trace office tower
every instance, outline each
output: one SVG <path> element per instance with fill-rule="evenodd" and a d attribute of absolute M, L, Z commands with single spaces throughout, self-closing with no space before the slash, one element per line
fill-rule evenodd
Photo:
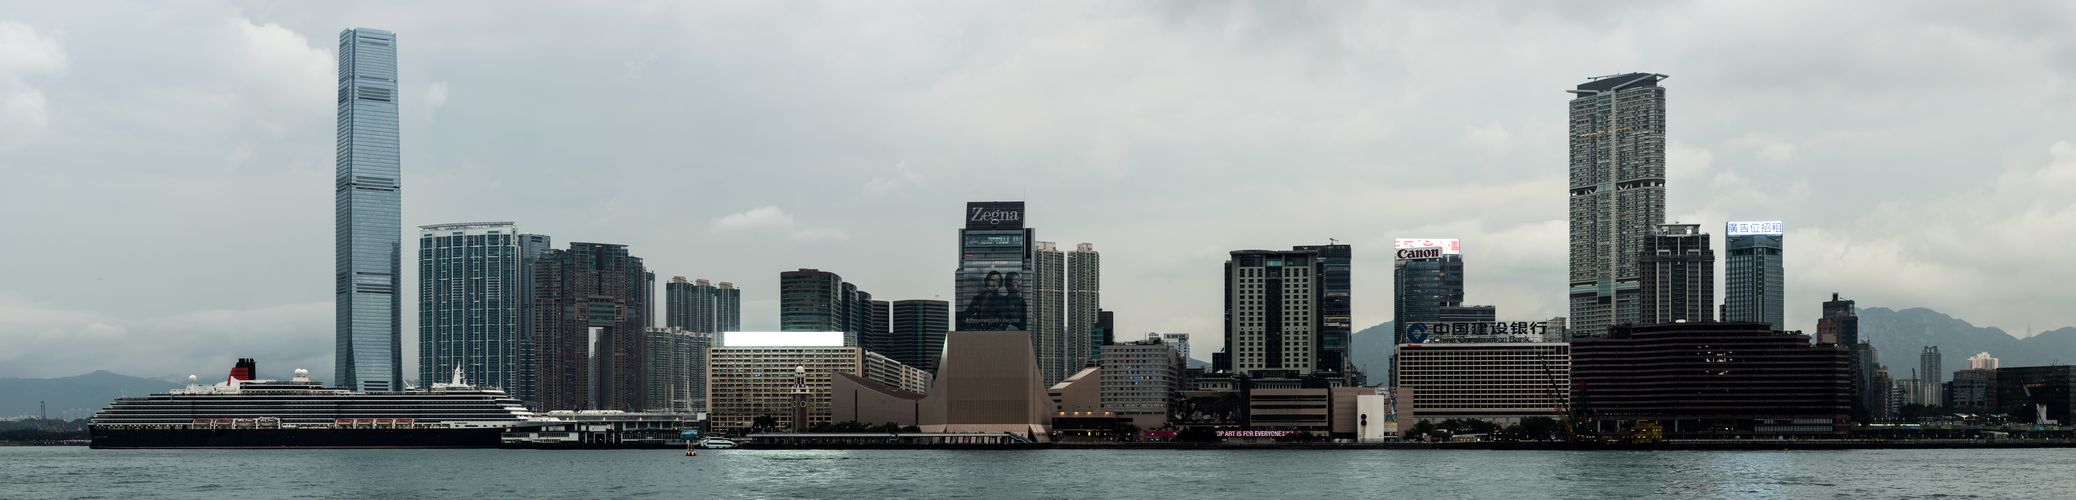
<path fill-rule="evenodd" d="M 1313 245 L 1295 246 L 1293 250 L 1317 252 L 1322 262 L 1322 268 L 1319 280 L 1320 292 L 1318 307 L 1321 318 L 1319 329 L 1319 359 L 1316 366 L 1322 371 L 1343 375 L 1353 375 L 1354 367 L 1349 353 L 1352 330 L 1352 245 L 1333 243 L 1326 245 Z"/>
<path fill-rule="evenodd" d="M 1190 333 L 1166 333 L 1150 332 L 1146 335 L 1148 340 L 1158 340 L 1174 347 L 1186 361 L 1191 360 L 1190 339 Z"/>
<path fill-rule="evenodd" d="M 402 388 L 400 279 L 401 273 L 401 191 L 397 89 L 396 35 L 386 31 L 356 27 L 340 32 L 338 62 L 335 198 L 336 271 L 335 276 L 335 385 L 366 391 L 394 391 Z"/>
<path fill-rule="evenodd" d="M 1990 356 L 1987 352 L 1982 352 L 1968 358 L 1969 369 L 1978 370 L 1995 370 L 1999 368 L 1999 359 Z"/>
<path fill-rule="evenodd" d="M 683 412 L 705 412 L 706 361 L 714 333 L 696 332 L 677 327 L 652 328 L 644 330 L 646 362 L 643 367 L 646 386 L 645 401 L 650 411 Z"/>
<path fill-rule="evenodd" d="M 1277 371 L 1303 376 L 1317 371 L 1320 312 L 1317 306 L 1324 263 L 1316 251 L 1236 250 L 1225 264 L 1225 352 L 1229 355 L 1230 370 L 1238 375 L 1261 371 Z"/>
<path fill-rule="evenodd" d="M 1714 321 L 1714 273 L 1715 255 L 1709 245 L 1709 236 L 1699 230 L 1699 225 L 1679 224 L 1656 225 L 1639 258 L 1640 299 L 1638 321 L 1643 324 Z"/>
<path fill-rule="evenodd" d="M 1100 299 L 1100 253 L 1094 250 L 1091 243 L 1079 243 L 1074 251 L 1067 253 L 1065 282 L 1066 304 L 1064 371 L 1077 371 L 1084 367 L 1095 365 L 1097 353 L 1102 341 L 1097 337 L 1101 314 Z"/>
<path fill-rule="evenodd" d="M 1942 364 L 1942 356 L 1937 346 L 1925 346 L 1920 356 L 1920 368 L 1918 376 L 1920 387 L 1918 392 L 1923 403 L 1927 405 L 1937 405 L 1944 399 L 1942 392 L 1944 381 L 1944 376 Z"/>
<path fill-rule="evenodd" d="M 514 382 L 515 387 L 507 389 L 513 397 L 530 404 L 537 401 L 534 391 L 537 387 L 537 380 L 534 374 L 537 365 L 535 359 L 534 308 L 536 267 L 541 258 L 552 248 L 552 240 L 548 235 L 532 234 L 521 234 L 517 236 L 520 258 L 517 281 L 512 286 L 517 289 L 518 359 L 517 364 L 518 378 Z"/>
<path fill-rule="evenodd" d="M 1397 239 L 1395 243 L 1394 280 L 1393 345 L 1407 343 L 1405 334 L 1407 324 L 1442 321 L 1442 311 L 1444 307 L 1461 306 L 1464 299 L 1464 270 L 1459 241 L 1454 239 Z"/>
<path fill-rule="evenodd" d="M 1571 330 L 1575 337 L 1602 335 L 1610 325 L 1635 323 L 1637 319 L 1638 268 L 1636 259 L 1653 226 L 1664 223 L 1665 191 L 1665 89 L 1658 84 L 1668 76 L 1641 72 L 1592 79 L 1567 92 L 1575 95 L 1569 102 L 1569 285 Z"/>
<path fill-rule="evenodd" d="M 899 300 L 891 302 L 891 340 L 882 354 L 903 364 L 935 373 L 943 348 L 945 336 L 950 329 L 950 303 L 942 300 Z"/>
<path fill-rule="evenodd" d="M 844 292 L 844 283 L 838 274 L 812 269 L 801 269 L 794 271 L 782 272 L 780 278 L 780 321 L 781 331 L 826 332 L 842 332 L 848 325 Z M 851 345 L 855 345 L 856 338 L 851 338 Z"/>
<path fill-rule="evenodd" d="M 860 335 L 873 337 L 878 348 L 874 352 L 883 352 L 893 345 L 891 322 L 891 302 L 884 300 L 869 300 L 867 304 L 867 316 L 866 329 Z"/>
<path fill-rule="evenodd" d="M 1841 299 L 1839 294 L 1834 293 L 1831 300 L 1823 303 L 1821 308 L 1822 316 L 1817 322 L 1818 344 L 1834 344 L 1847 347 L 1850 351 L 1848 360 L 1852 378 L 1853 403 L 1852 416 L 1862 422 L 1871 421 L 1878 409 L 1885 389 L 1878 390 L 1875 386 L 1876 355 L 1871 345 L 1859 339 L 1859 324 L 1854 301 Z"/>
<path fill-rule="evenodd" d="M 520 247 L 527 235 L 519 235 L 512 222 L 491 222 L 430 225 L 422 226 L 417 255 L 419 284 L 418 311 L 419 381 L 443 380 L 459 366 L 469 383 L 518 392 L 522 379 L 522 325 L 529 323 L 523 291 L 531 285 L 522 279 L 522 266 L 531 262 Z"/>
<path fill-rule="evenodd" d="M 1746 221 L 1726 223 L 1726 263 L 1724 280 L 1725 292 L 1722 321 L 1758 322 L 1769 323 L 1774 330 L 1784 330 L 1783 298 L 1784 294 L 1783 231 L 1781 221 Z"/>
<path fill-rule="evenodd" d="M 840 327 L 835 331 L 843 331 L 851 341 L 850 346 L 864 346 L 864 326 L 868 321 L 867 316 L 869 312 L 865 306 L 870 301 L 869 293 L 861 298 L 859 288 L 854 284 L 847 282 L 840 283 L 838 302 L 838 310 L 835 314 L 839 319 Z"/>
<path fill-rule="evenodd" d="M 1032 272 L 1027 281 L 1032 288 L 1028 300 L 1030 314 L 1028 318 L 1034 341 L 1034 350 L 1045 386 L 1051 386 L 1081 368 L 1073 364 L 1072 349 L 1073 342 L 1067 332 L 1066 313 L 1065 254 L 1057 249 L 1053 242 L 1034 242 Z"/>
<path fill-rule="evenodd" d="M 741 290 L 737 288 L 730 282 L 723 281 L 717 285 L 715 292 L 714 315 L 714 332 L 737 331 L 741 330 Z"/>
<path fill-rule="evenodd" d="M 1102 347 L 1116 343 L 1114 312 L 1100 309 L 1097 314 L 1097 320 L 1091 336 L 1090 365 L 1100 365 L 1102 360 Z"/>
<path fill-rule="evenodd" d="M 1033 273 L 1034 229 L 1024 227 L 1024 202 L 971 202 L 966 205 L 965 226 L 960 231 L 960 260 L 955 275 L 955 297 L 954 331 L 1030 331 L 1028 303 L 1022 292 L 1023 278 Z M 1034 351 L 1038 346 L 1037 336 L 1033 335 Z"/>
<path fill-rule="evenodd" d="M 573 242 L 568 250 L 547 250 L 535 264 L 532 309 L 536 408 L 547 410 L 603 409 L 633 411 L 644 409 L 647 388 L 642 370 L 646 348 L 643 335 L 651 314 L 650 294 L 643 290 L 653 284 L 641 258 L 633 257 L 625 245 Z"/>

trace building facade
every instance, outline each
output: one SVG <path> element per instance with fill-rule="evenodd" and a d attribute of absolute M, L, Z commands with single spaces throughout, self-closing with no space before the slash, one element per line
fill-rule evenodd
<path fill-rule="evenodd" d="M 2066 365 L 1999 368 L 1995 370 L 1993 383 L 1995 384 L 1994 402 L 1997 412 L 2012 416 L 2014 421 L 2039 425 L 2070 425 L 2072 418 L 2072 394 L 2076 394 L 2076 366 Z"/>
<path fill-rule="evenodd" d="M 1132 418 L 1134 424 L 1143 429 L 1153 429 L 1166 424 L 1172 402 L 1181 389 L 1183 358 L 1175 348 L 1158 340 L 1148 340 L 1109 345 L 1100 372 L 1100 404 L 1103 410 L 1115 415 Z"/>
<path fill-rule="evenodd" d="M 1102 318 L 1100 297 L 1101 271 L 1100 253 L 1096 251 L 1091 243 L 1079 243 L 1075 250 L 1067 253 L 1065 285 L 1066 304 L 1064 370 L 1074 370 L 1095 365 L 1103 341 L 1099 330 Z"/>
<path fill-rule="evenodd" d="M 1065 275 L 1066 257 L 1053 242 L 1034 242 L 1032 273 L 1025 275 L 1025 282 L 1030 288 L 1027 297 L 1029 308 L 1028 322 L 1035 343 L 1034 347 L 1045 385 L 1050 386 L 1071 375 L 1070 371 L 1079 371 L 1078 367 L 1069 368 L 1071 344 L 1066 329 L 1066 292 Z"/>
<path fill-rule="evenodd" d="M 1783 243 L 1784 235 L 1781 221 L 1734 221 L 1726 223 L 1726 257 L 1724 283 L 1723 321 L 1768 323 L 1776 330 L 1784 330 L 1784 284 Z"/>
<path fill-rule="evenodd" d="M 1405 325 L 1413 323 L 1446 321 L 1442 316 L 1443 309 L 1462 305 L 1465 296 L 1464 279 L 1464 265 L 1457 241 L 1452 239 L 1417 240 L 1400 239 L 1395 247 L 1393 315 L 1394 344 L 1405 343 Z M 1436 242 L 1430 246 L 1418 242 Z"/>
<path fill-rule="evenodd" d="M 1146 336 L 1147 340 L 1157 340 L 1174 348 L 1185 361 L 1191 360 L 1190 339 L 1190 334 L 1177 332 L 1171 333 L 1149 332 Z"/>
<path fill-rule="evenodd" d="M 1524 342 L 1438 343 L 1405 344 L 1398 347 L 1398 366 L 1394 378 L 1398 388 L 1410 394 L 1412 415 L 1399 415 L 1400 422 L 1439 421 L 1455 418 L 1480 419 L 1505 425 L 1526 417 L 1560 418 L 1568 413 L 1571 388 L 1571 357 L 1569 345 L 1561 342 Z"/>
<path fill-rule="evenodd" d="M 831 385 L 834 373 L 846 373 L 915 394 L 929 390 L 930 374 L 855 346 L 845 346 L 842 332 L 726 332 L 721 335 L 721 345 L 711 348 L 707 386 L 710 425 L 716 433 L 739 434 L 750 432 L 759 417 L 769 417 L 777 429 L 803 429 L 812 424 L 832 421 Z"/>
<path fill-rule="evenodd" d="M 942 354 L 945 336 L 950 330 L 950 303 L 941 300 L 913 299 L 892 301 L 890 305 L 891 327 L 890 341 L 880 353 L 906 365 L 914 367 L 935 374 L 939 358 Z"/>
<path fill-rule="evenodd" d="M 644 336 L 646 362 L 644 366 L 647 389 L 645 400 L 649 410 L 676 413 L 706 412 L 706 364 L 714 333 L 696 332 L 679 327 L 651 328 L 645 329 Z"/>
<path fill-rule="evenodd" d="M 1940 405 L 1944 398 L 1943 391 L 1944 385 L 1942 357 L 1937 346 L 1925 346 L 1921 352 L 1920 361 L 1920 367 L 1917 375 L 1919 386 L 1917 391 L 1923 404 L 1933 406 Z"/>
<path fill-rule="evenodd" d="M 1630 73 L 1594 79 L 1567 91 L 1575 96 L 1569 101 L 1569 273 L 1570 323 L 1575 336 L 1601 335 L 1612 325 L 1637 323 L 1639 290 L 1637 257 L 1653 226 L 1664 223 L 1665 195 L 1666 93 L 1659 84 L 1666 74 Z"/>
<path fill-rule="evenodd" d="M 1882 402 L 1887 396 L 1886 385 L 1877 384 L 1875 373 L 1879 367 L 1874 349 L 1871 344 L 1861 340 L 1859 334 L 1859 322 L 1854 301 L 1842 298 L 1835 292 L 1830 300 L 1821 304 L 1822 317 L 1817 322 L 1818 343 L 1845 346 L 1849 349 L 1848 361 L 1851 380 L 1850 389 L 1852 393 L 1852 415 L 1855 420 L 1865 422 L 1872 421 L 1886 404 Z"/>
<path fill-rule="evenodd" d="M 1995 388 L 1995 369 L 1978 369 L 1972 368 L 1954 372 L 1953 379 L 1945 384 L 1943 405 L 1948 413 L 1981 415 L 1990 413 L 1999 408 L 1994 400 Z"/>
<path fill-rule="evenodd" d="M 366 391 L 397 391 L 403 387 L 401 351 L 401 194 L 396 35 L 386 31 L 364 28 L 343 30 L 339 35 L 335 177 L 335 385 Z"/>
<path fill-rule="evenodd" d="M 666 286 L 666 303 L 665 326 L 685 329 L 693 332 L 714 333 L 740 329 L 740 293 L 731 282 L 721 282 L 717 285 L 706 279 L 688 280 L 682 276 L 675 276 Z"/>
<path fill-rule="evenodd" d="M 644 330 L 651 325 L 653 274 L 646 271 L 642 259 L 632 256 L 625 245 L 578 242 L 566 250 L 547 250 L 535 265 L 531 311 L 536 401 L 529 402 L 540 410 L 609 410 L 638 411 L 646 408 L 647 385 L 643 371 L 646 348 Z"/>
<path fill-rule="evenodd" d="M 964 227 L 959 231 L 960 259 L 955 275 L 956 300 L 953 322 L 955 331 L 1031 331 L 1034 350 L 1042 344 L 1030 325 L 1030 304 L 1022 291 L 1027 277 L 1033 274 L 1035 230 L 1025 227 L 1024 202 L 1014 202 L 970 202 L 966 207 Z"/>
<path fill-rule="evenodd" d="M 1709 235 L 1700 231 L 1699 225 L 1681 224 L 1655 225 L 1638 259 L 1640 289 L 1637 321 L 1643 324 L 1714 321 L 1715 317 L 1714 282 L 1715 255 L 1709 244 Z"/>
<path fill-rule="evenodd" d="M 1353 329 L 1352 314 L 1352 245 L 1331 243 L 1326 245 L 1312 245 L 1296 246 L 1292 250 L 1317 252 L 1321 261 L 1319 276 L 1319 296 L 1317 302 L 1320 318 L 1318 342 L 1319 358 L 1316 363 L 1317 369 L 1337 377 L 1348 376 L 1358 385 L 1362 383 L 1349 353 Z"/>
<path fill-rule="evenodd" d="M 523 237 L 512 222 L 447 224 L 421 226 L 418 254 L 418 303 L 419 381 L 438 381 L 459 366 L 469 383 L 501 388 L 516 394 L 522 381 L 522 325 L 527 324 L 529 307 L 522 300 L 530 283 L 521 280 L 523 268 L 534 263 L 521 249 Z"/>
<path fill-rule="evenodd" d="M 1318 306 L 1322 261 L 1314 251 L 1237 250 L 1225 264 L 1226 318 L 1226 349 L 1233 374 L 1268 370 L 1287 371 L 1299 375 L 1309 375 L 1317 370 L 1320 313 Z"/>
<path fill-rule="evenodd" d="M 806 268 L 782 272 L 780 276 L 780 331 L 799 332 L 844 332 L 849 323 L 848 304 L 855 292 L 846 293 L 842 278 L 835 273 Z M 848 345 L 857 345 L 856 338 L 847 335 Z"/>
<path fill-rule="evenodd" d="M 508 389 L 513 397 L 529 403 L 539 401 L 534 392 L 538 386 L 535 370 L 538 366 L 535 358 L 536 336 L 534 329 L 536 325 L 535 316 L 536 270 L 539 262 L 553 247 L 551 238 L 547 235 L 533 234 L 519 234 L 517 247 L 521 257 L 518 279 L 514 286 L 519 290 L 517 300 L 520 305 L 518 322 L 519 342 L 518 378 L 513 389 Z"/>
<path fill-rule="evenodd" d="M 1850 430 L 1850 377 L 1845 346 L 1812 343 L 1807 335 L 1772 330 L 1765 323 L 1725 323 L 1701 322 L 1614 327 L 1607 336 L 1578 338 L 1571 343 L 1574 398 L 1580 417 L 1602 432 L 1614 432 L 1626 422 L 1649 421 L 1663 428 L 1664 437 L 1723 438 L 1804 435 L 1841 436 Z"/>

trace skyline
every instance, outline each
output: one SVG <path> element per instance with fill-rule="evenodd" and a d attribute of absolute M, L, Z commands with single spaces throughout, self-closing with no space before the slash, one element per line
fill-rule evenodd
<path fill-rule="evenodd" d="M 1786 327 L 1813 333 L 1818 302 L 1835 290 L 1871 306 L 1928 306 L 2013 332 L 2076 324 L 2055 306 L 2072 298 L 2050 279 L 2076 268 L 2052 256 L 2076 221 L 2076 205 L 2058 195 L 2076 183 L 2075 118 L 2050 116 L 2070 103 L 2070 37 L 1986 59 L 1939 45 L 1912 56 L 1969 56 L 1952 73 L 2005 74 L 2002 64 L 2050 70 L 2045 83 L 1881 72 L 1919 64 L 1849 50 L 1772 62 L 1635 54 L 1629 45 L 1555 62 L 1538 59 L 1559 48 L 1413 43 L 1451 41 L 1398 21 L 1335 41 L 1278 30 L 1347 23 L 1300 7 L 1050 7 L 1040 19 L 1089 21 L 1077 27 L 1025 24 L 1021 28 L 1097 38 L 1059 46 L 961 30 L 971 19 L 917 23 L 924 31 L 901 39 L 887 14 L 834 4 L 816 12 L 841 29 L 753 55 L 615 51 L 644 40 L 673 40 L 697 47 L 753 46 L 725 22 L 786 13 L 682 13 L 709 41 L 629 34 L 532 40 L 472 32 L 525 13 L 499 12 L 452 26 L 359 5 L 177 11 L 167 36 L 200 32 L 202 69 L 155 93 L 129 86 L 142 69 L 117 63 L 154 48 L 96 46 L 144 20 L 116 15 L 99 27 L 57 5 L 21 8 L 0 19 L 0 122 L 33 140 L 0 140 L 0 174 L 26 181 L 0 188 L 8 216 L 0 233 L 65 244 L 29 246 L 0 268 L 0 336 L 32 335 L 31 347 L 0 356 L 0 376 L 49 376 L 132 365 L 152 376 L 215 366 L 221 357 L 257 356 L 328 372 L 332 307 L 320 278 L 331 240 L 323 230 L 334 53 L 327 35 L 355 25 L 386 29 L 411 40 L 400 60 L 406 226 L 503 219 L 560 240 L 626 244 L 659 274 L 709 277 L 744 287 L 744 329 L 777 330 L 777 272 L 812 267 L 841 274 L 884 299 L 949 299 L 957 207 L 968 201 L 1022 199 L 1039 240 L 1094 243 L 1106 253 L 1104 308 L 1118 312 L 1123 339 L 1152 331 L 1192 333 L 1201 345 L 1220 344 L 1218 267 L 1229 251 L 1323 244 L 1331 237 L 1354 245 L 1355 329 L 1389 319 L 1391 238 L 1462 238 L 1469 261 L 1466 303 L 1497 305 L 1507 320 L 1564 316 L 1564 90 L 1593 75 L 1640 71 L 1668 74 L 1668 222 L 1700 224 L 1720 249 L 1724 220 L 1785 220 L 1788 225 Z M 1584 35 L 1585 28 L 1537 5 L 1489 30 Z M 1789 69 L 1838 59 L 1872 75 L 1767 73 L 1787 81 L 1755 81 L 1719 66 Z M 1957 111 L 1945 93 L 1966 82 L 2022 95 Z M 1966 23 L 2009 13 L 1915 13 L 1988 43 L 2000 33 L 1966 31 Z M 508 76 L 534 58 L 594 77 Z M 1440 48 L 1466 60 L 1495 56 L 1514 69 L 1461 68 L 1424 51 Z M 1765 35 L 1734 31 L 1745 18 L 1727 15 L 1720 51 Z M 938 14 L 1016 25 L 982 6 L 958 6 Z M 1906 167 L 1909 174 L 1869 180 L 1897 193 L 1852 188 L 1854 177 Z M 157 113 L 197 114 L 224 105 L 224 116 L 163 124 Z M 904 56 L 878 69 L 850 59 L 884 49 Z M 405 301 L 403 330 L 417 332 L 415 301 Z M 1449 26 L 1448 8 L 1411 16 Z M 930 50 L 933 41 L 974 42 L 950 53 Z M 87 343 L 112 345 L 112 357 L 80 352 Z M 581 33 L 608 18 L 573 16 Z M 1577 44 L 1638 37 L 1636 28 Z M 1997 259 L 1968 258 L 1986 247 L 2009 254 Z M 136 237 L 165 245 L 139 252 Z"/>

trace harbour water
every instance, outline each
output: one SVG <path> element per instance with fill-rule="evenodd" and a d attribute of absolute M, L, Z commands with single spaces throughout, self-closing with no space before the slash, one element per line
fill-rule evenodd
<path fill-rule="evenodd" d="M 547 450 L 92 450 L 82 447 L 0 447 L 0 498 L 984 498 L 1171 498 L 2064 498 L 2076 495 L 2076 453 L 2065 449 L 1880 450 L 1723 452 L 1713 451 L 1627 452 L 1428 450 L 1049 450 L 1003 451 L 863 450 L 703 450 L 698 457 L 684 457 L 680 450 L 551 451 Z"/>

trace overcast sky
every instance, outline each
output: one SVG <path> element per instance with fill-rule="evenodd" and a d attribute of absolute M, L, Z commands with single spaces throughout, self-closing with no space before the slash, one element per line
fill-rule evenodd
<path fill-rule="evenodd" d="M 2076 258 L 2076 29 L 2069 2 L 1564 2 L 1220 2 L 265 3 L 187 2 L 0 2 L 0 376 L 63 376 L 101 368 L 143 376 L 222 372 L 235 357 L 257 357 L 270 375 L 297 366 L 332 373 L 334 61 L 339 30 L 362 25 L 399 34 L 406 256 L 421 224 L 508 219 L 556 240 L 626 243 L 659 274 L 732 281 L 745 289 L 744 327 L 776 328 L 777 272 L 807 266 L 836 272 L 882 299 L 950 297 L 963 202 L 1025 199 L 1040 241 L 1093 243 L 1104 255 L 1103 302 L 1123 332 L 1191 331 L 1199 358 L 1219 349 L 1221 264 L 1229 250 L 1324 243 L 1330 237 L 1356 246 L 1354 309 L 1358 328 L 1390 319 L 1390 240 L 1399 236 L 1463 238 L 1470 302 L 1497 305 L 1503 319 L 1565 316 L 1566 90 L 1592 76 L 1637 71 L 1668 73 L 1669 217 L 1720 233 L 1725 219 L 1787 220 L 1788 327 L 1812 330 L 1819 303 L 1836 290 L 1866 306 L 1924 306 L 2019 333 L 2076 324 Z M 415 304 L 405 301 L 406 374 L 415 374 Z M 406 262 L 408 297 L 415 297 L 415 263 Z"/>

